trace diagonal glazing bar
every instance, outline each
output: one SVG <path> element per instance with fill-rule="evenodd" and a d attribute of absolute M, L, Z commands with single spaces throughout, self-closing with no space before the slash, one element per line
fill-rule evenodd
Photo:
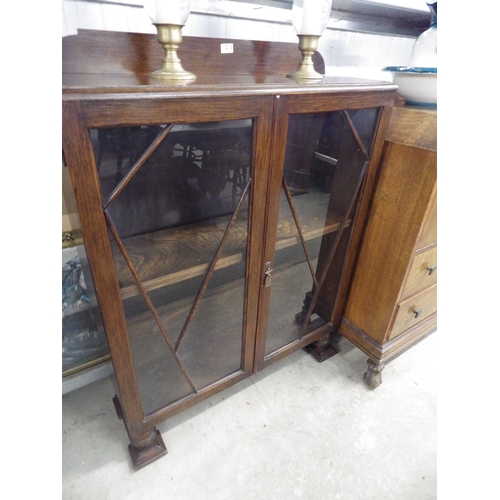
<path fill-rule="evenodd" d="M 353 123 L 347 112 L 348 111 L 343 110 L 342 113 L 352 132 L 354 137 L 366 160 L 369 160 L 369 156 L 363 144 Z"/>
<path fill-rule="evenodd" d="M 106 202 L 104 204 L 104 209 L 106 209 L 111 202 L 118 196 L 127 185 L 133 177 L 137 172 L 144 164 L 151 155 L 161 143 L 168 134 L 174 125 L 174 123 L 170 123 L 172 124 L 166 126 L 153 141 L 143 154 L 127 174 L 120 182 L 113 191 Z"/>
<path fill-rule="evenodd" d="M 313 280 L 315 286 L 317 286 L 317 282 L 316 275 L 312 261 L 306 243 L 297 214 L 288 185 L 284 176 L 283 177 L 283 186 L 292 214 L 302 245 L 310 270 Z"/>
<path fill-rule="evenodd" d="M 206 289 L 209 281 L 213 274 L 216 265 L 221 255 L 231 230 L 235 223 L 243 204 L 251 183 L 251 179 L 250 178 L 245 187 L 235 211 L 228 225 L 214 257 L 209 267 L 192 306 L 175 346 L 175 353 L 177 353 L 184 338 L 193 317 Z"/>
<path fill-rule="evenodd" d="M 109 214 L 105 212 L 107 222 L 110 230 L 127 264 L 135 281 L 152 314 L 165 340 L 177 363 L 182 372 L 192 389 L 194 393 L 199 393 L 198 392 L 185 367 L 177 354 L 171 341 L 156 310 L 147 293 L 138 275 L 118 234 Z"/>
<path fill-rule="evenodd" d="M 331 248 L 320 279 L 319 280 L 310 304 L 299 334 L 299 339 L 301 339 L 309 322 L 319 296 L 319 294 L 336 251 L 339 242 L 343 232 L 347 225 L 351 213 L 363 183 L 369 162 L 365 161 L 347 210 L 337 232 L 335 240 Z"/>

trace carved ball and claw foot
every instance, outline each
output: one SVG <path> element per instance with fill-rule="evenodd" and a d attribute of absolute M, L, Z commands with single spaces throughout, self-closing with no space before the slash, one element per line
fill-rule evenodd
<path fill-rule="evenodd" d="M 386 367 L 382 364 L 378 364 L 368 358 L 367 363 L 368 367 L 366 372 L 365 372 L 363 377 L 367 385 L 372 389 L 376 389 L 382 382 L 382 370 Z"/>

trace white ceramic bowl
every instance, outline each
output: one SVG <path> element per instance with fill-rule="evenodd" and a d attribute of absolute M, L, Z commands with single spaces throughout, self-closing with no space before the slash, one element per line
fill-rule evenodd
<path fill-rule="evenodd" d="M 399 86 L 398 92 L 407 104 L 412 104 L 433 106 L 437 106 L 437 68 L 412 67 L 396 66 L 384 68 L 384 71 L 390 71 L 393 75 L 393 83 Z"/>

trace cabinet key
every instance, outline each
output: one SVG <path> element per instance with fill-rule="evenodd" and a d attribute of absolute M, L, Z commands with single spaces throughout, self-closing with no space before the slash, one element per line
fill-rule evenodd
<path fill-rule="evenodd" d="M 419 310 L 414 310 L 413 313 L 415 318 L 418 318 L 422 313 L 422 309 L 417 309 Z"/>
<path fill-rule="evenodd" d="M 271 274 L 273 270 L 271 268 L 271 264 L 270 262 L 266 262 L 265 266 L 264 279 L 264 287 L 270 287 L 272 283 L 272 276 Z"/>

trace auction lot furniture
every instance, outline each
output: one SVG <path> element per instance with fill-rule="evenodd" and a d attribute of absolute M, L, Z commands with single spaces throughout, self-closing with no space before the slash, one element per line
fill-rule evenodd
<path fill-rule="evenodd" d="M 233 54 L 219 53 L 220 40 L 185 38 L 179 51 L 185 69 L 198 75 L 195 83 L 174 86 L 148 76 L 160 64 L 163 51 L 152 35 L 84 31 L 63 41 L 63 151 L 76 199 L 85 248 L 113 365 L 116 391 L 115 406 L 126 427 L 130 440 L 129 451 L 136 470 L 167 453 L 157 425 L 167 418 L 249 376 L 294 351 L 308 346 L 320 361 L 336 352 L 327 339 L 338 326 L 396 90 L 390 83 L 330 77 L 316 83 L 298 83 L 285 76 L 300 58 L 295 45 L 233 40 Z"/>
<path fill-rule="evenodd" d="M 405 105 L 394 107 L 392 113 L 384 147 L 379 174 L 355 271 L 349 296 L 340 326 L 339 332 L 369 356 L 365 379 L 370 387 L 375 388 L 382 382 L 381 374 L 384 363 L 411 346 L 426 335 L 436 330 L 437 322 L 437 109 Z"/>

